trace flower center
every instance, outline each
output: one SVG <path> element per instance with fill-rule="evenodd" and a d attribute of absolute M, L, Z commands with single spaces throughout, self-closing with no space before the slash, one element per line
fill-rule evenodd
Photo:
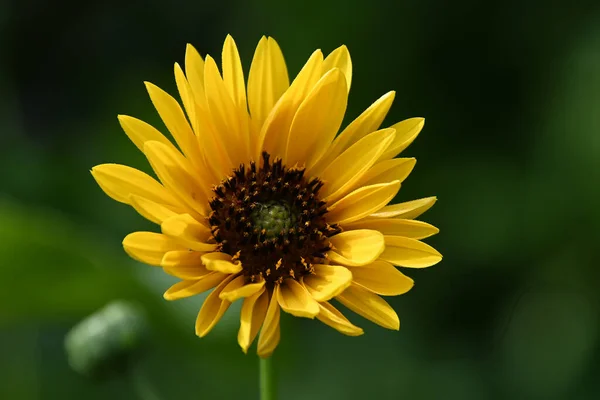
<path fill-rule="evenodd" d="M 265 203 L 258 203 L 250 215 L 253 226 L 260 231 L 264 230 L 266 238 L 275 238 L 280 234 L 284 234 L 289 231 L 289 229 L 296 225 L 298 218 L 297 214 L 286 201 L 280 201 L 272 200 Z"/>
<path fill-rule="evenodd" d="M 304 169 L 286 168 L 279 159 L 271 164 L 269 153 L 263 153 L 262 166 L 258 167 L 254 162 L 239 167 L 214 190 L 215 197 L 209 202 L 212 210 L 209 220 L 214 238 L 219 245 L 218 250 L 231 255 L 242 263 L 242 273 L 250 281 L 265 279 L 269 285 L 280 283 L 285 279 L 298 279 L 313 272 L 313 264 L 327 263 L 326 252 L 331 249 L 328 238 L 342 231 L 337 225 L 329 225 L 324 217 L 327 211 L 325 202 L 319 200 L 318 193 L 323 184 L 318 178 L 308 179 L 304 177 Z"/>

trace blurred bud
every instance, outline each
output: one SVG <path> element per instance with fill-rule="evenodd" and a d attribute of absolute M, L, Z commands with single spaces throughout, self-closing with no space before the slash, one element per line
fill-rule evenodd
<path fill-rule="evenodd" d="M 122 373 L 127 369 L 133 358 L 137 356 L 146 336 L 147 326 L 143 310 L 134 304 L 124 301 L 115 301 L 91 315 L 72 328 L 65 338 L 65 348 L 70 366 L 79 373 L 91 377 L 100 378 L 115 373 Z"/>

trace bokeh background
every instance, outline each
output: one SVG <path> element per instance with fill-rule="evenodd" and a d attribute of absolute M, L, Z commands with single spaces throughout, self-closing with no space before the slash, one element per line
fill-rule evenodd
<path fill-rule="evenodd" d="M 0 399 L 136 399 L 131 381 L 122 376 L 95 383 L 70 370 L 63 349 L 64 334 L 83 318 L 117 297 L 137 301 L 148 313 L 152 329 L 149 349 L 138 368 L 163 399 L 258 399 L 256 357 L 242 354 L 235 341 L 239 308 L 232 308 L 214 331 L 201 341 L 194 336 L 194 317 L 203 299 L 197 297 L 169 304 L 160 296 L 171 282 L 161 271 L 135 263 L 122 252 L 121 240 L 129 231 L 157 229 L 128 207 L 112 201 L 97 187 L 88 170 L 103 162 L 124 163 L 148 170 L 145 160 L 120 129 L 115 115 L 130 114 L 162 127 L 141 82 L 148 79 L 174 94 L 173 61 L 182 62 L 186 43 L 218 57 L 226 33 L 233 34 L 247 69 L 260 35 L 269 34 L 279 41 L 293 76 L 316 47 L 328 52 L 345 43 L 353 57 L 354 75 L 347 121 L 388 90 L 398 91 L 387 124 L 412 116 L 427 117 L 424 132 L 403 154 L 416 157 L 419 162 L 395 201 L 438 195 L 438 204 L 422 218 L 440 227 L 442 233 L 428 241 L 446 256 L 441 264 L 428 269 L 407 271 L 417 282 L 411 293 L 390 300 L 403 322 L 400 332 L 387 331 L 351 314 L 351 319 L 366 330 L 364 337 L 348 338 L 316 321 L 283 318 L 282 341 L 274 357 L 281 399 L 600 399 L 599 305 L 600 153 L 600 3 L 594 0 L 481 2 L 476 0 L 283 2 L 279 1 L 91 1 L 3 0 L 0 11 Z"/>

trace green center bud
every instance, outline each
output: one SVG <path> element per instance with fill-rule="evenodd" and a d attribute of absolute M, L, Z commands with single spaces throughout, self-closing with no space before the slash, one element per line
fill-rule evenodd
<path fill-rule="evenodd" d="M 89 316 L 70 330 L 65 339 L 65 347 L 70 366 L 78 372 L 84 375 L 97 378 L 102 378 L 112 373 L 124 372 L 128 367 L 131 360 L 139 355 L 139 351 L 146 334 L 147 325 L 144 312 L 137 305 L 122 301 L 115 301 Z"/>
<path fill-rule="evenodd" d="M 286 232 L 291 228 L 295 226 L 298 217 L 296 213 L 287 202 L 279 201 L 270 201 L 265 203 L 258 203 L 256 208 L 251 212 L 251 218 L 255 229 L 259 231 L 266 230 L 265 234 L 267 238 L 277 237 L 282 231 Z"/>

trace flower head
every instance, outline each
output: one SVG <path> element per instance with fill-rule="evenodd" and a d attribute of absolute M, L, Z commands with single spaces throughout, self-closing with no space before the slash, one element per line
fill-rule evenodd
<path fill-rule="evenodd" d="M 350 55 L 343 45 L 324 58 L 320 50 L 315 51 L 290 85 L 282 53 L 274 39 L 262 37 L 257 47 L 246 84 L 238 52 L 230 35 L 224 42 L 221 72 L 210 55 L 204 58 L 189 44 L 185 55 L 185 71 L 175 63 L 175 77 L 183 108 L 174 98 L 150 83 L 146 85 L 152 101 L 175 143 L 149 124 L 128 116 L 118 116 L 122 127 L 134 144 L 145 154 L 159 180 L 127 166 L 106 163 L 91 170 L 101 188 L 113 199 L 131 205 L 143 216 L 161 226 L 161 233 L 134 232 L 122 241 L 127 254 L 141 262 L 162 267 L 166 273 L 182 279 L 163 294 L 168 301 L 188 297 L 210 290 L 196 321 L 196 334 L 202 337 L 210 332 L 234 300 L 243 300 L 238 341 L 245 353 L 258 334 L 258 354 L 264 358 L 272 353 L 280 340 L 280 310 L 300 317 L 315 318 L 347 335 L 359 335 L 364 333 L 329 302 L 334 298 L 352 311 L 386 328 L 399 329 L 398 315 L 379 295 L 398 295 L 407 292 L 414 283 L 395 266 L 421 268 L 441 261 L 439 252 L 419 240 L 437 233 L 437 228 L 415 219 L 435 203 L 434 197 L 388 206 L 416 162 L 411 158 L 393 158 L 415 140 L 425 121 L 416 117 L 379 129 L 396 95 L 393 91 L 382 96 L 336 136 L 344 118 L 352 74 Z"/>

